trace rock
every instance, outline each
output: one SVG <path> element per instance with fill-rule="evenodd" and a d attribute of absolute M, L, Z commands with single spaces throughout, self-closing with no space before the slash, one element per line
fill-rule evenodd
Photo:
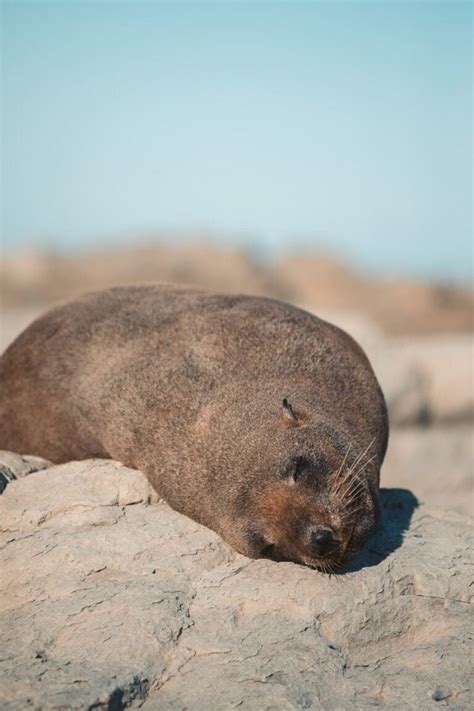
<path fill-rule="evenodd" d="M 387 405 L 391 425 L 426 425 L 432 418 L 431 404 L 429 396 L 430 388 L 429 375 L 423 365 L 412 355 L 406 352 L 394 342 L 386 341 L 377 345 L 367 352 L 384 393 Z"/>
<path fill-rule="evenodd" d="M 416 508 L 416 499 L 408 490 L 384 490 L 385 525 L 344 575 L 333 578 L 294 564 L 248 559 L 235 552 L 214 533 L 158 502 L 143 475 L 113 462 L 96 460 L 56 466 L 10 483 L 0 501 L 1 540 L 0 665 L 1 709 L 119 709 L 137 705 L 150 711 L 228 709 L 364 709 L 374 706 L 404 709 L 470 708 L 468 639 L 470 590 L 469 526 L 462 515 Z"/>
<path fill-rule="evenodd" d="M 51 466 L 51 463 L 39 457 L 31 456 L 22 456 L 8 451 L 0 450 L 0 495 L 9 483 L 15 479 L 21 478 L 31 473 L 39 471 Z"/>
<path fill-rule="evenodd" d="M 454 427 L 445 425 L 426 428 L 394 428 L 391 432 L 387 455 L 382 469 L 381 480 L 383 486 L 397 486 L 411 489 L 418 499 L 429 506 L 448 508 L 470 516 L 474 515 L 473 485 L 472 476 L 473 446 L 472 428 L 467 425 Z"/>
<path fill-rule="evenodd" d="M 474 414 L 474 340 L 470 334 L 455 335 L 393 340 L 393 344 L 400 356 L 413 362 L 413 369 L 418 369 L 425 381 L 426 401 L 427 414 L 430 420 L 458 423 L 464 421 L 472 421 Z"/>
<path fill-rule="evenodd" d="M 404 425 L 411 424 L 472 422 L 474 415 L 473 361 L 474 351 L 474 342 L 469 334 L 405 339 L 400 338 L 388 340 L 369 351 L 373 365 L 385 394 L 392 423 Z"/>

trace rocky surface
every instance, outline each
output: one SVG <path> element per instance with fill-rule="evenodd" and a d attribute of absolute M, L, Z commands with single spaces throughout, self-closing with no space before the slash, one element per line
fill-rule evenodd
<path fill-rule="evenodd" d="M 472 427 L 468 425 L 454 427 L 450 426 L 395 428 L 391 431 L 388 451 L 382 472 L 382 484 L 387 487 L 400 487 L 410 489 L 419 500 L 427 506 L 454 510 L 472 517 L 474 513 L 474 482 L 473 477 L 474 443 Z"/>
<path fill-rule="evenodd" d="M 45 469 L 52 465 L 51 463 L 37 456 L 23 455 L 5 451 L 0 451 L 0 493 L 3 493 L 7 485 L 16 479 L 22 478 L 31 473 Z"/>
<path fill-rule="evenodd" d="M 402 709 L 473 708 L 469 694 L 472 566 L 468 551 L 471 532 L 467 517 L 418 505 L 414 495 L 405 489 L 384 489 L 384 525 L 346 574 L 332 578 L 295 564 L 246 559 L 232 550 L 214 533 L 161 504 L 142 475 L 113 462 L 96 460 L 51 467 L 10 482 L 0 499 L 1 543 L 0 689 L 1 709 L 122 709 L 128 706 L 150 710 L 269 709 L 364 709 L 375 707 Z"/>

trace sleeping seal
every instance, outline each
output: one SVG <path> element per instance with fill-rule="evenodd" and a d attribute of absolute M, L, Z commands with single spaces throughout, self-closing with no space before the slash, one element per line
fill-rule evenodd
<path fill-rule="evenodd" d="M 387 446 L 388 422 L 384 397 L 366 356 L 353 339 L 340 329 L 296 307 L 268 298 L 220 294 L 198 289 L 158 284 L 112 288 L 87 295 L 50 311 L 27 328 L 0 358 L 0 448 L 37 455 L 57 463 L 94 457 L 112 458 L 143 471 L 161 497 L 177 510 L 216 531 L 238 551 L 248 556 L 297 561 L 329 572 L 344 564 L 359 550 L 377 525 L 379 514 L 379 473 Z"/>

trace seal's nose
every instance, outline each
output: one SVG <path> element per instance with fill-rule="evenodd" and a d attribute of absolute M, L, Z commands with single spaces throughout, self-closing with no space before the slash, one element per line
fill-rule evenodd
<path fill-rule="evenodd" d="M 312 530 L 311 535 L 311 550 L 314 555 L 323 557 L 337 550 L 339 546 L 339 542 L 335 540 L 330 530 L 322 528 L 317 528 Z"/>

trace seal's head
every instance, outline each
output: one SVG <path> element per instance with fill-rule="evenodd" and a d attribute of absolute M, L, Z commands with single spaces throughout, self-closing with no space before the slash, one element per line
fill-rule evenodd
<path fill-rule="evenodd" d="M 274 439 L 265 456 L 259 456 L 259 479 L 253 479 L 252 514 L 249 520 L 248 490 L 243 491 L 246 526 L 244 535 L 252 556 L 299 562 L 326 572 L 334 572 L 350 560 L 363 546 L 378 524 L 380 511 L 378 484 L 380 459 L 374 446 L 375 438 L 361 444 L 351 442 L 340 432 L 320 422 L 313 423 L 302 413 L 296 412 L 286 398 L 283 402 L 283 430 L 277 447 Z"/>

